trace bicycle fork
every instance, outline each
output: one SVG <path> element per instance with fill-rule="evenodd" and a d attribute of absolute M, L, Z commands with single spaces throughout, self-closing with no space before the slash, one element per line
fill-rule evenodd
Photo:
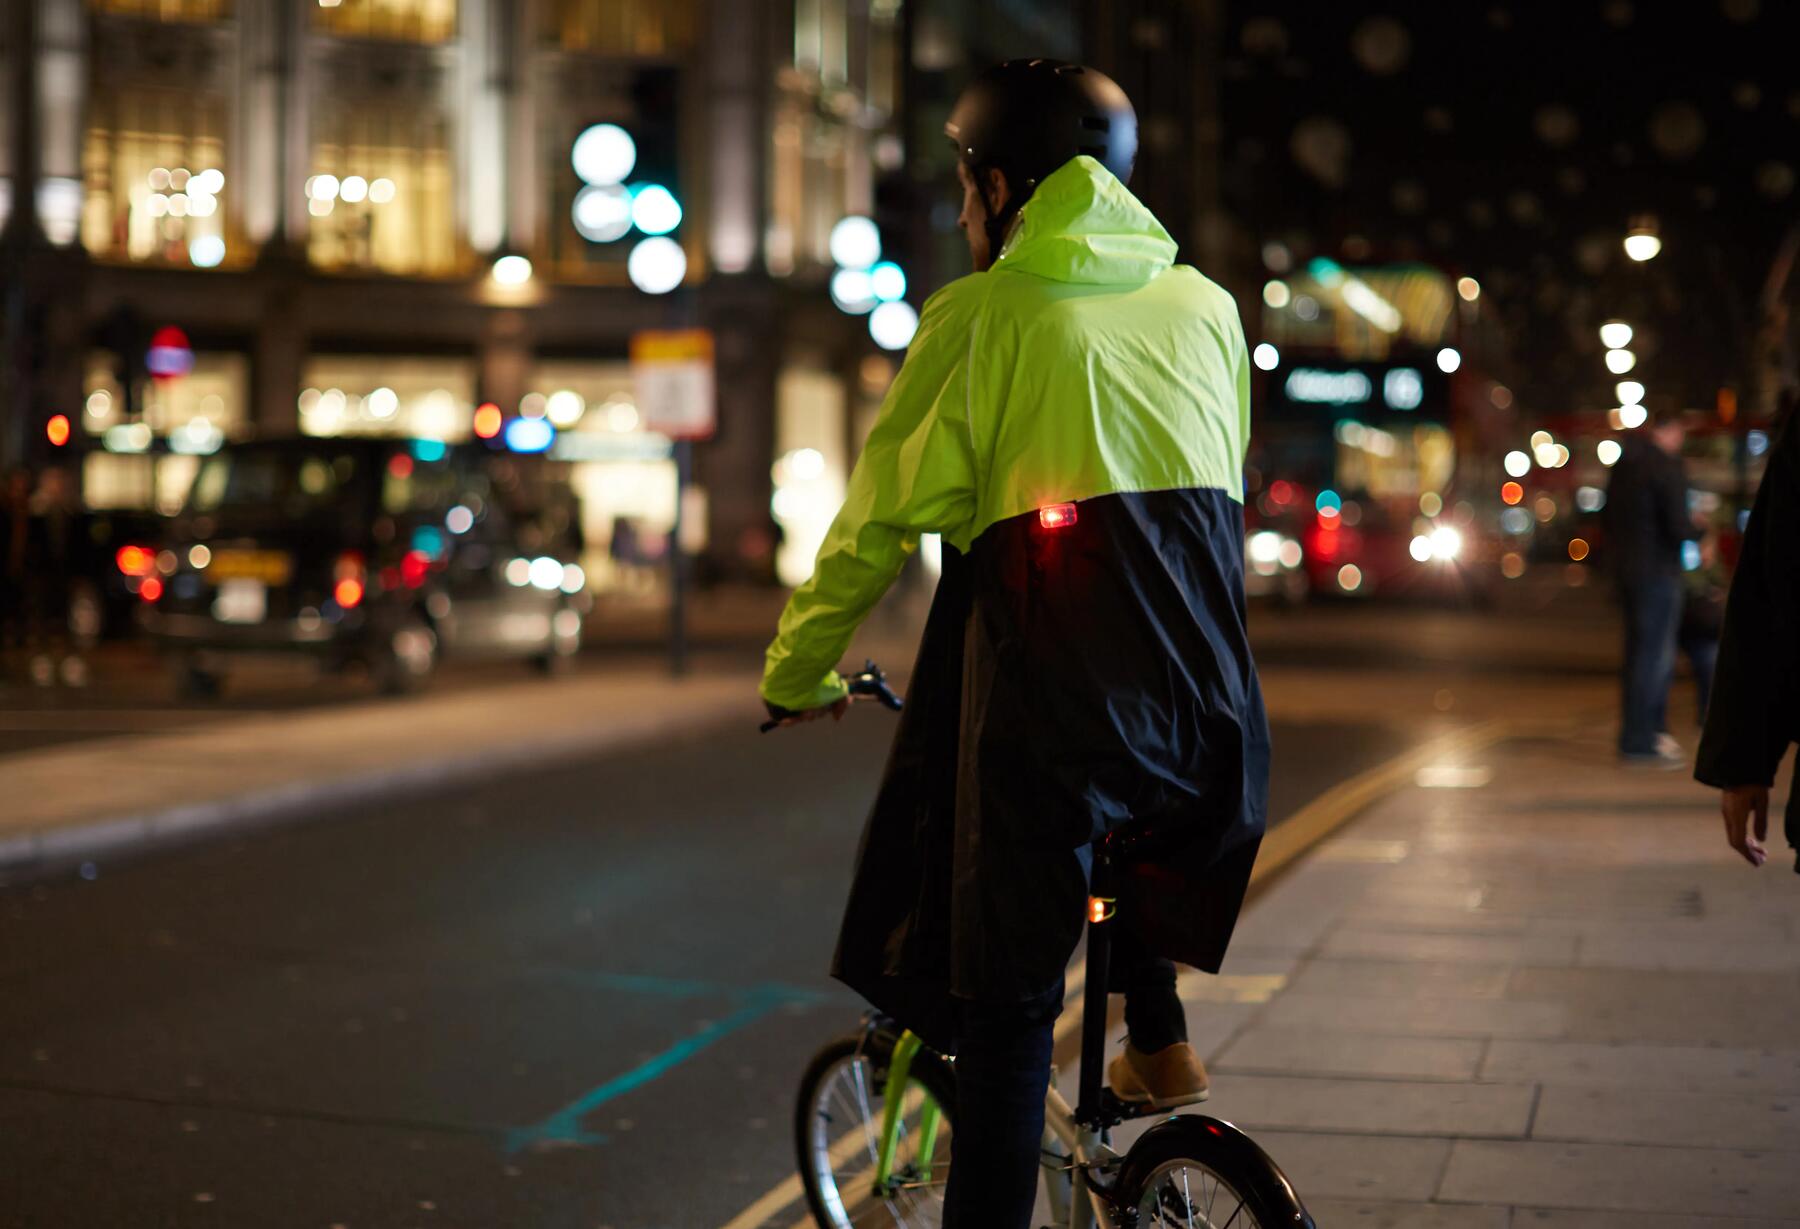
<path fill-rule="evenodd" d="M 874 1180 L 875 1194 L 884 1198 L 893 1193 L 897 1185 L 894 1172 L 912 1062 L 923 1045 L 922 1040 L 909 1031 L 903 1033 L 894 1045 L 883 1093 L 883 1115 Z M 934 1099 L 921 1087 L 919 1138 L 916 1154 L 925 1178 L 929 1181 L 942 1112 Z"/>

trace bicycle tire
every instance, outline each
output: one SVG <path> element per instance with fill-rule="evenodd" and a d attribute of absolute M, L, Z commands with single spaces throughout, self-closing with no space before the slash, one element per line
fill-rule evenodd
<path fill-rule="evenodd" d="M 1247 1135 L 1229 1123 L 1198 1115 L 1176 1115 L 1152 1127 L 1130 1148 L 1124 1160 L 1115 1194 L 1120 1211 L 1135 1215 L 1141 1211 L 1164 1176 L 1181 1164 L 1217 1177 L 1251 1215 L 1257 1229 L 1316 1229 L 1297 1192 L 1275 1161 Z M 1244 1223 L 1230 1217 L 1236 1209 L 1221 1209 L 1228 1219 L 1218 1220 L 1208 1207 L 1195 1222 L 1191 1205 L 1176 1222 L 1198 1226 L 1230 1223 L 1237 1229 Z M 1152 1229 L 1153 1223 L 1137 1218 L 1138 1229 Z"/>
<path fill-rule="evenodd" d="M 820 1102 L 833 1075 L 854 1060 L 866 1061 L 870 1095 L 880 1094 L 899 1034 L 885 1027 L 849 1034 L 824 1045 L 812 1058 L 801 1079 L 795 1107 L 794 1134 L 797 1166 L 808 1208 L 819 1229 L 842 1229 L 846 1226 L 891 1225 L 915 1229 L 930 1229 L 941 1221 L 941 1205 L 936 1216 L 901 1219 L 889 1204 L 889 1215 L 849 1220 L 841 1192 L 825 1190 L 817 1166 L 821 1128 L 841 1139 L 854 1125 L 821 1118 Z M 941 1108 L 946 1125 L 954 1130 L 954 1079 L 948 1064 L 932 1050 L 922 1048 L 912 1060 L 909 1083 L 919 1085 Z M 944 1158 L 944 1167 L 947 1172 L 948 1143 L 938 1143 L 935 1154 Z M 880 1102 L 872 1100 L 869 1109 L 874 1112 Z"/>

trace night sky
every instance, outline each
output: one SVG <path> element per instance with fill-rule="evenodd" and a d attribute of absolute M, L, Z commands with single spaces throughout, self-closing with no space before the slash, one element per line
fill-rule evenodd
<path fill-rule="evenodd" d="M 1486 310 L 1499 310 L 1512 353 L 1496 375 L 1522 394 L 1522 409 L 1550 414 L 1611 405 L 1596 326 L 1614 315 L 1637 323 L 1640 374 L 1657 395 L 1708 408 L 1719 384 L 1742 384 L 1757 295 L 1784 230 L 1800 219 L 1800 4 L 1787 0 L 1573 0 L 1567 3 L 1438 3 L 1232 3 L 1223 84 L 1227 203 L 1258 240 L 1283 239 L 1301 256 L 1321 252 L 1351 261 L 1427 259 L 1481 279 Z M 1626 260 L 1619 244 L 1632 216 L 1655 213 L 1665 245 L 1662 255 L 1643 267 Z"/>

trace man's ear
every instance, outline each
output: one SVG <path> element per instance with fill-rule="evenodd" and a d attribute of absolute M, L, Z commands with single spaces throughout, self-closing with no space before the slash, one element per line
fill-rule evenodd
<path fill-rule="evenodd" d="M 990 213 L 997 215 L 1004 207 L 1012 194 L 1004 173 L 1000 169 L 991 167 L 984 172 L 983 192 L 990 209 Z"/>

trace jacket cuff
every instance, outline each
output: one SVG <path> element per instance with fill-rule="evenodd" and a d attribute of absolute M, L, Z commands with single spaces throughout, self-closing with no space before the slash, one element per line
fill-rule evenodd
<path fill-rule="evenodd" d="M 802 712 L 831 705 L 848 696 L 848 688 L 841 676 L 834 669 L 813 687 L 796 690 L 766 676 L 761 687 L 761 697 L 769 703 L 792 712 Z"/>

